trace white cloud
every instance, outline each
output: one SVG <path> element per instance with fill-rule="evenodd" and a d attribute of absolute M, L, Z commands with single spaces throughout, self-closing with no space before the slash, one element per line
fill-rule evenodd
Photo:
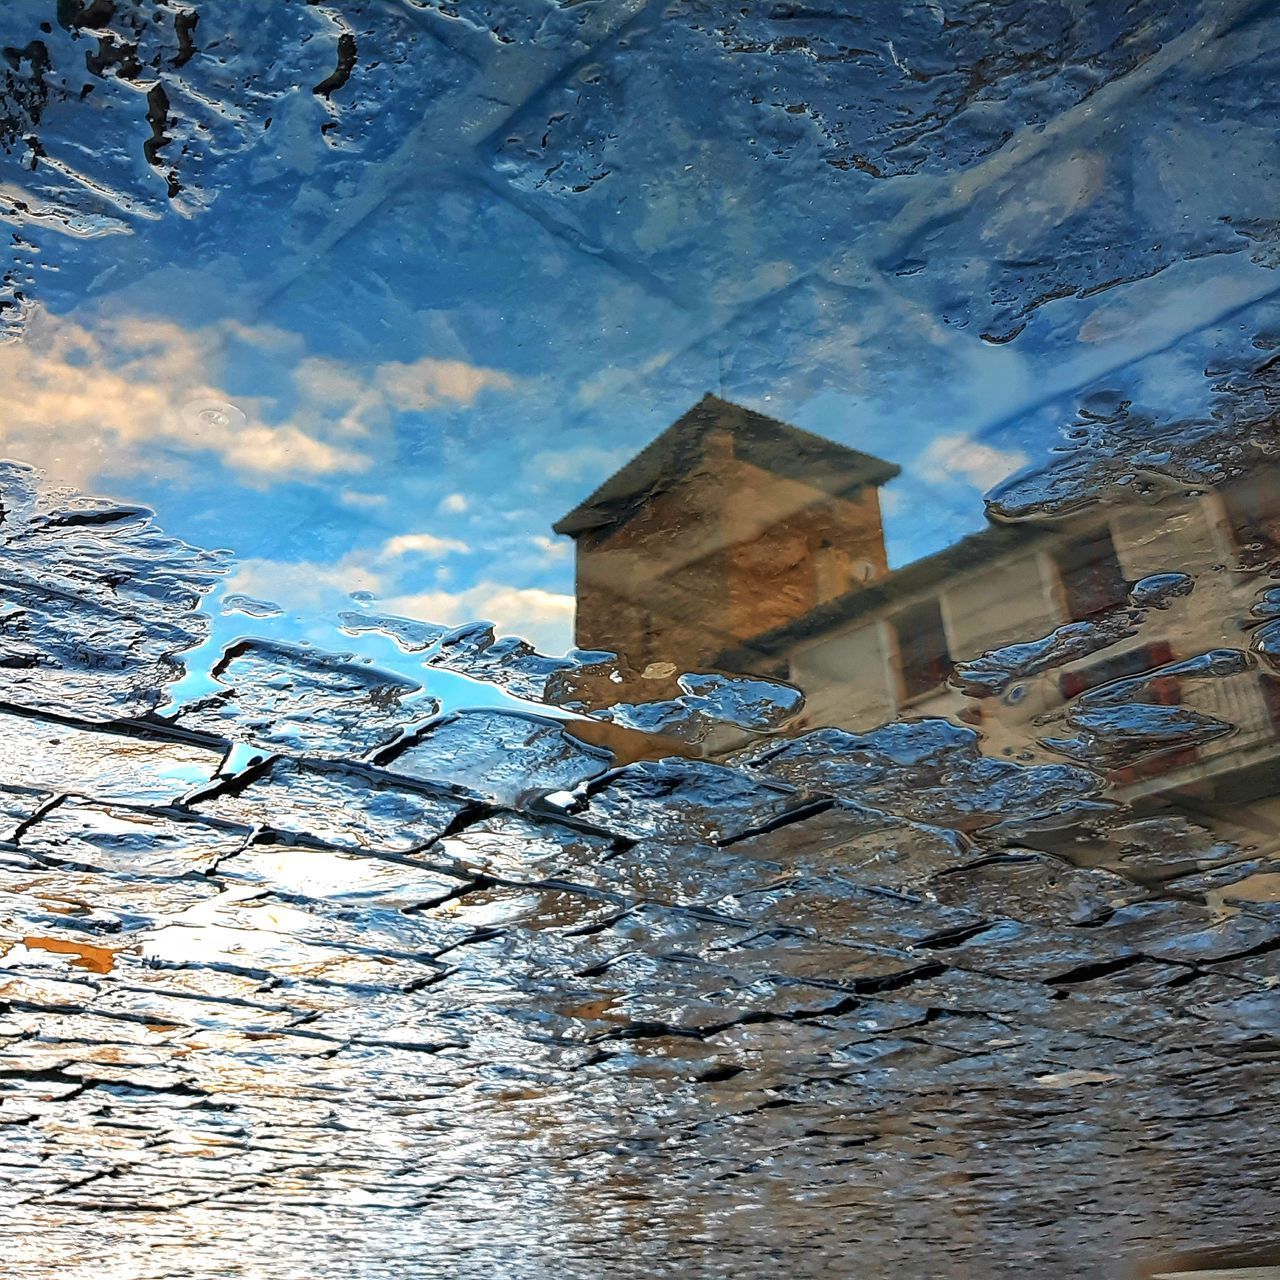
<path fill-rule="evenodd" d="M 352 402 L 358 399 L 364 391 L 364 383 L 347 365 L 321 357 L 308 357 L 298 362 L 294 370 L 294 382 L 300 393 L 312 400 L 334 402 Z"/>
<path fill-rule="evenodd" d="M 350 606 L 349 594 L 356 591 L 367 591 L 377 596 L 388 588 L 388 577 L 369 563 L 360 552 L 352 552 L 330 563 L 311 561 L 292 562 L 262 558 L 249 558 L 238 561 L 226 580 L 224 592 L 274 600 L 292 611 L 317 611 Z"/>
<path fill-rule="evenodd" d="M 436 536 L 429 533 L 414 533 L 393 536 L 384 543 L 379 553 L 380 558 L 396 558 L 408 555 L 419 555 L 429 558 L 441 558 L 450 554 L 466 554 L 471 550 L 466 543 L 457 539 Z"/>
<path fill-rule="evenodd" d="M 363 469 L 370 461 L 291 424 L 268 425 L 259 415 L 260 404 L 250 401 L 219 414 L 212 408 L 230 400 L 225 391 L 210 382 L 210 332 L 185 329 L 169 322 L 122 316 L 100 331 L 35 307 L 21 342 L 0 346 L 0 382 L 6 397 L 0 423 L 0 446 L 7 453 L 37 461 L 62 479 L 87 484 L 99 470 L 156 469 L 155 447 L 216 454 L 230 468 L 248 476 L 312 476 Z M 183 412 L 194 404 L 201 412 Z"/>
<path fill-rule="evenodd" d="M 229 439 L 208 444 L 232 469 L 247 473 L 322 475 L 341 471 L 362 470 L 370 464 L 368 459 L 313 438 L 300 428 L 290 425 L 272 427 L 249 422 Z"/>
<path fill-rule="evenodd" d="M 1028 457 L 1020 450 L 1002 450 L 973 440 L 961 434 L 939 436 L 931 442 L 918 459 L 918 475 L 932 484 L 954 483 L 959 478 L 984 491 L 1027 464 Z"/>
<path fill-rule="evenodd" d="M 525 472 L 532 476 L 562 481 L 591 480 L 598 483 L 616 471 L 628 458 L 630 452 L 625 449 L 609 449 L 594 445 L 584 445 L 573 449 L 544 451 L 530 457 Z"/>
<path fill-rule="evenodd" d="M 387 495 L 369 493 L 349 488 L 344 488 L 338 494 L 338 500 L 342 505 L 354 510 L 370 510 L 384 507 L 387 503 Z"/>
<path fill-rule="evenodd" d="M 511 391 L 516 383 L 503 372 L 454 360 L 442 360 L 425 357 L 411 363 L 391 361 L 364 371 L 346 362 L 322 357 L 311 357 L 297 364 L 294 375 L 295 386 L 304 403 L 312 410 L 334 418 L 338 431 L 345 435 L 365 435 L 388 422 L 396 412 L 427 411 L 451 405 L 469 405 L 485 390 Z"/>
<path fill-rule="evenodd" d="M 482 368 L 457 360 L 441 360 L 425 357 L 411 363 L 392 362 L 379 366 L 374 381 L 398 410 L 416 410 L 434 408 L 446 403 L 471 404 L 480 392 L 487 389 L 510 390 L 515 384 L 509 376 L 493 369 Z"/>
<path fill-rule="evenodd" d="M 386 612 L 449 625 L 479 620 L 494 621 L 500 633 L 517 634 L 548 653 L 560 653 L 572 646 L 572 626 L 575 602 L 573 596 L 532 588 L 522 588 L 484 580 L 468 589 L 455 593 L 440 590 L 396 597 L 379 601 L 379 608 Z"/>
<path fill-rule="evenodd" d="M 387 561 L 356 550 L 332 562 L 246 559 L 237 563 L 227 579 L 223 592 L 277 601 L 287 612 L 315 616 L 352 608 L 350 594 L 361 590 L 376 597 L 376 611 L 452 626 L 480 620 L 494 622 L 500 634 L 518 634 L 547 653 L 562 653 L 571 646 L 575 601 L 572 595 L 484 580 L 460 591 L 449 591 L 438 585 L 432 590 L 397 595 L 398 571 L 387 571 Z M 443 580 L 437 571 L 437 585 Z"/>
<path fill-rule="evenodd" d="M 278 479 L 306 479 L 368 470 L 386 449 L 370 438 L 399 411 L 470 403 L 484 389 L 510 389 L 514 384 L 506 374 L 453 360 L 421 359 L 412 363 L 388 362 L 369 369 L 303 354 L 301 339 L 282 330 L 227 321 L 200 328 L 186 328 L 168 320 L 125 314 L 102 321 L 72 319 L 33 305 L 21 342 L 0 345 L 0 386 L 5 391 L 0 421 L 0 452 L 41 463 L 59 479 L 89 486 L 97 474 L 174 470 L 181 455 L 212 454 L 250 483 Z M 219 367 L 236 344 L 269 354 L 291 374 L 298 405 L 282 407 L 267 397 L 232 396 L 219 382 Z"/>
<path fill-rule="evenodd" d="M 572 545 L 569 540 L 562 538 L 553 538 L 546 535 L 538 534 L 531 537 L 530 541 L 542 554 L 546 560 L 560 560 L 566 558 L 572 549 Z"/>
<path fill-rule="evenodd" d="M 451 514 L 458 514 L 465 513 L 469 508 L 469 502 L 465 495 L 456 492 L 447 495 L 440 500 L 437 509 L 440 513 Z"/>

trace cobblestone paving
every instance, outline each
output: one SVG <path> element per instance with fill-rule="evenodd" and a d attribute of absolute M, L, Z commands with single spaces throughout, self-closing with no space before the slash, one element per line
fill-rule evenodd
<path fill-rule="evenodd" d="M 147 514 L 40 487 L 30 471 L 6 476 L 3 564 L 6 651 L 1 722 L 0 1199 L 10 1274 L 52 1277 L 566 1275 L 1132 1276 L 1140 1260 L 1182 1245 L 1240 1244 L 1265 1233 L 1280 1167 L 1274 1136 L 1280 910 L 1261 892 L 1280 866 L 1171 815 L 1140 819 L 1098 801 L 1099 777 L 1085 768 L 987 759 L 974 732 L 939 720 L 757 744 L 722 763 L 673 756 L 618 766 L 563 720 L 495 711 L 436 714 L 434 704 L 357 661 L 277 644 L 228 655 L 220 693 L 177 715 L 158 714 L 181 651 L 199 639 L 207 557 L 161 536 Z M 1075 830 L 1088 866 L 1036 847 L 1054 824 Z M 41 572 L 23 558 L 39 539 Z"/>

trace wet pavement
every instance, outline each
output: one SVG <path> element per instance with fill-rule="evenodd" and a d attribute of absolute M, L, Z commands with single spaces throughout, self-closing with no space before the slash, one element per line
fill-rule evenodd
<path fill-rule="evenodd" d="M 353 658 L 279 646 L 233 653 L 205 707 L 158 716 L 175 649 L 191 645 L 210 558 L 163 535 L 147 514 L 49 489 L 12 467 L 5 486 L 6 635 L 17 658 L 4 669 L 3 1022 L 4 1209 L 13 1274 L 99 1276 L 360 1274 L 1122 1276 L 1175 1245 L 1244 1245 L 1264 1231 L 1280 1168 L 1276 1142 L 1280 857 L 1221 840 L 1185 813 L 1144 818 L 1096 800 L 1103 778 L 1083 767 L 986 757 L 976 731 L 936 718 L 767 739 L 715 761 L 674 754 L 618 765 L 575 721 L 497 709 L 443 715 L 424 693 Z M 1072 825 L 1078 853 L 1040 849 L 1035 827 Z"/>
<path fill-rule="evenodd" d="M 1280 292 L 1278 11 L 1260 0 L 716 6 L 699 0 L 7 0 L 0 21 L 0 825 L 0 1233 L 6 1274 L 43 1280 L 167 1280 L 179 1277 L 810 1277 L 1274 1280 L 1280 1171 Z"/>

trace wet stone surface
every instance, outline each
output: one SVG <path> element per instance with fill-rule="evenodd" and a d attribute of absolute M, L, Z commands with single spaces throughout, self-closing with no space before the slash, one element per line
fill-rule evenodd
<path fill-rule="evenodd" d="M 270 749 L 292 746 L 307 753 L 324 756 L 364 756 L 393 742 L 404 729 L 439 709 L 431 699 L 409 700 L 423 690 L 411 680 L 353 661 L 349 655 L 323 653 L 297 646 L 248 639 L 233 646 L 213 668 L 212 677 L 226 688 L 180 711 L 178 724 L 209 732 L 230 740 Z"/>
<path fill-rule="evenodd" d="M 1221 1247 L 1276 1263 L 1280 1020 L 1280 290 L 1280 20 L 1266 0 L 936 0 L 806 5 L 782 0 L 0 0 L 0 458 L 0 489 L 0 1270 L 26 1280 L 774 1277 L 1151 1280 L 1157 1257 Z"/>
<path fill-rule="evenodd" d="M 195 606 L 214 585 L 227 558 L 195 550 L 161 533 L 145 508 L 128 507 L 41 485 L 34 469 L 10 462 L 0 464 L 0 488 L 4 495 L 4 520 L 0 530 L 0 577 L 6 608 L 1 619 L 6 660 L 0 670 L 0 700 L 97 721 L 144 715 L 160 706 L 166 686 L 182 672 L 177 655 L 198 645 L 209 633 L 209 621 Z"/>
<path fill-rule="evenodd" d="M 16 1274 L 37 1274 L 52 1255 L 60 1276 L 188 1274 L 297 1275 L 298 1249 L 370 1275 L 779 1275 L 859 1274 L 1121 1276 L 1170 1239 L 1240 1240 L 1255 1228 L 1280 1172 L 1267 1121 L 1280 1097 L 1275 1061 L 1280 995 L 1276 866 L 1182 818 L 1141 818 L 1097 805 L 1068 855 L 1035 845 L 1034 823 L 1099 795 L 1102 777 L 1087 768 L 991 759 L 975 731 L 928 717 L 863 734 L 825 730 L 748 748 L 722 763 L 673 755 L 618 765 L 548 715 L 480 710 L 433 718 L 411 683 L 341 656 L 281 644 L 242 646 L 215 677 L 228 688 L 178 715 L 151 715 L 157 690 L 109 703 L 77 636 L 88 616 L 75 606 L 58 615 L 58 702 L 48 708 L 17 682 L 0 717 L 6 832 L 0 847 L 0 1202 Z M 198 589 L 161 587 L 154 637 L 124 644 L 131 661 L 196 632 Z M 100 574 L 136 565 L 128 541 L 93 555 Z M 84 523 L 45 524 L 77 564 Z M 109 513 L 93 537 L 119 537 Z M 95 598 L 87 570 L 74 599 Z"/>

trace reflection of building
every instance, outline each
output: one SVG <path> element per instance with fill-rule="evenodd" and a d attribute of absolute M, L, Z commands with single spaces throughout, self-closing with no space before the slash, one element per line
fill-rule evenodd
<path fill-rule="evenodd" d="M 686 667 L 709 663 L 728 646 L 800 620 L 859 585 L 878 581 L 887 571 L 877 487 L 898 474 L 898 467 L 708 395 L 555 526 L 556 531 L 574 537 L 577 547 L 577 643 L 583 647 L 615 650 L 637 666 L 668 659 Z"/>
<path fill-rule="evenodd" d="M 1251 480 L 1196 497 L 1092 506 L 1083 514 L 1046 524 L 995 525 L 899 570 L 888 571 L 877 489 L 899 472 L 893 465 L 708 396 L 555 526 L 577 540 L 578 645 L 619 651 L 636 671 L 654 662 L 755 673 L 791 681 L 807 694 L 805 723 L 865 730 L 900 715 L 943 715 L 981 727 L 991 750 L 1023 751 L 1040 736 L 1061 736 L 1063 707 L 1085 690 L 1214 650 L 1247 648 L 1241 628 L 1259 589 L 1258 567 L 1280 550 L 1280 505 L 1272 478 Z M 1194 747 L 1143 753 L 1138 766 L 1112 769 L 1132 799 L 1146 791 L 1231 784 L 1237 801 L 1269 793 L 1280 701 L 1274 679 L 1250 669 L 1226 678 L 1156 677 L 1139 701 L 1184 704 L 1235 726 L 1235 733 Z M 1002 646 L 1038 640 L 1066 623 L 1103 622 L 1110 631 L 1078 654 L 1011 680 L 995 697 L 968 697 L 947 682 L 955 665 Z M 1139 612 L 1129 599 L 1134 581 L 1173 571 L 1193 576 L 1194 590 Z"/>

